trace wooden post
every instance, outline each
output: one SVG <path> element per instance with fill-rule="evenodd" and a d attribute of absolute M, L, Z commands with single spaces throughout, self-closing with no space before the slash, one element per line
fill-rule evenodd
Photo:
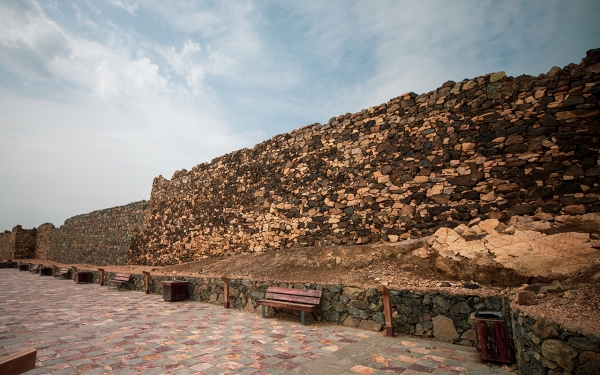
<path fill-rule="evenodd" d="M 145 294 L 149 294 L 150 288 L 150 272 L 144 271 L 143 270 L 143 274 L 145 275 Z"/>
<path fill-rule="evenodd" d="M 391 307 L 390 290 L 386 287 L 382 285 L 378 286 L 378 290 L 383 296 L 384 313 L 385 321 L 385 333 L 387 337 L 394 337 L 394 333 L 392 319 L 392 311 Z"/>
<path fill-rule="evenodd" d="M 229 279 L 225 277 L 221 277 L 220 280 L 224 282 L 224 308 L 230 308 L 229 293 Z"/>
<path fill-rule="evenodd" d="M 33 348 L 29 348 L 13 354 L 0 359 L 0 374 L 7 375 L 18 375 L 26 372 L 35 368 L 35 363 L 37 354 L 37 350 Z"/>
<path fill-rule="evenodd" d="M 104 286 L 104 271 L 105 273 L 104 269 L 100 268 L 97 269 L 100 271 L 100 286 Z"/>
<path fill-rule="evenodd" d="M 76 280 L 76 275 L 78 271 L 77 267 L 73 266 L 71 267 L 73 270 L 72 278 L 75 282 Z"/>

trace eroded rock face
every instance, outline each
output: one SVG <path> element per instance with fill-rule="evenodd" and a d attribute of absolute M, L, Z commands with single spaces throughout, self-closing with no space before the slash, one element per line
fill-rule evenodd
<path fill-rule="evenodd" d="M 482 263 L 490 258 L 506 268 L 512 269 L 523 275 L 547 277 L 553 275 L 567 275 L 583 269 L 600 259 L 600 252 L 594 247 L 594 243 L 590 238 L 589 233 L 570 232 L 547 235 L 540 232 L 529 230 L 517 230 L 511 234 L 499 233 L 492 229 L 482 238 L 469 241 L 464 238 L 454 230 L 449 228 L 440 228 L 431 239 L 432 247 L 440 256 L 458 261 L 465 259 L 481 259 Z"/>

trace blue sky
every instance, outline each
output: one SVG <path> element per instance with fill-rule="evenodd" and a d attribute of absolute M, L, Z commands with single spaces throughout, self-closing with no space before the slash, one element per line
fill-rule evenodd
<path fill-rule="evenodd" d="M 0 6 L 0 231 L 20 224 L 29 229 L 48 221 L 60 226 L 67 217 L 149 198 L 153 178 L 160 174 L 169 179 L 174 171 L 201 163 L 228 152 L 253 145 L 268 138 L 316 122 L 324 123 L 334 116 L 377 105 L 406 92 L 426 93 L 448 80 L 456 81 L 502 70 L 511 75 L 546 73 L 551 67 L 581 62 L 586 50 L 600 47 L 600 1 L 293 1 L 184 1 L 104 0 L 58 1 L 2 0 Z"/>

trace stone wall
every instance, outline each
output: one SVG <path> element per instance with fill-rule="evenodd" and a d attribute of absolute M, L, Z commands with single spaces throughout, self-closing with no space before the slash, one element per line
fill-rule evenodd
<path fill-rule="evenodd" d="M 20 226 L 22 225 L 18 225 L 12 229 L 11 234 L 14 238 L 14 252 L 13 258 L 18 259 L 33 258 L 35 253 L 36 237 L 37 232 L 35 228 L 31 229 L 24 229 Z"/>
<path fill-rule="evenodd" d="M 0 258 L 5 259 L 21 259 L 34 257 L 36 241 L 36 229 L 23 229 L 21 225 L 17 225 L 10 231 L 6 231 L 0 235 Z"/>
<path fill-rule="evenodd" d="M 7 259 L 12 259 L 13 255 L 14 242 L 13 241 L 14 239 L 10 231 L 5 231 L 2 233 L 0 233 L 0 259 L 4 260 Z"/>
<path fill-rule="evenodd" d="M 176 171 L 170 181 L 160 176 L 154 180 L 144 227 L 133 243 L 128 262 L 144 264 L 171 264 L 230 253 L 267 250 L 285 247 L 396 241 L 400 239 L 429 235 L 441 227 L 453 228 L 476 218 L 505 220 L 512 216 L 540 213 L 573 215 L 600 211 L 600 153 L 600 50 L 591 50 L 579 65 L 573 64 L 536 76 L 508 77 L 500 72 L 458 82 L 448 81 L 434 91 L 420 95 L 407 93 L 378 106 L 333 118 L 326 125 L 314 124 L 272 138 L 249 149 L 239 150 L 186 170 Z"/>
<path fill-rule="evenodd" d="M 43 234 L 45 236 L 50 232 L 48 249 L 45 253 L 45 258 L 64 263 L 73 263 L 103 265 L 120 265 L 124 264 L 129 251 L 132 238 L 140 229 L 147 205 L 147 201 L 139 201 L 127 205 L 110 208 L 72 217 L 66 220 L 62 226 L 54 229 L 45 226 Z M 44 254 L 45 242 L 40 241 L 40 254 Z"/>
<path fill-rule="evenodd" d="M 567 327 L 554 323 L 543 318 L 538 319 L 525 315 L 518 309 L 513 311 L 513 317 L 512 321 L 517 358 L 520 375 L 550 375 L 575 374 L 579 375 L 590 374 L 600 374 L 600 338 L 592 334 L 584 334 L 579 327 Z"/>
<path fill-rule="evenodd" d="M 52 234 L 56 227 L 51 223 L 45 223 L 36 228 L 37 232 L 36 244 L 35 249 L 35 258 L 42 260 L 53 260 L 49 257 L 50 249 L 50 243 Z"/>
<path fill-rule="evenodd" d="M 502 311 L 502 299 L 495 296 L 481 297 L 474 295 L 450 295 L 438 292 L 418 292 L 406 290 L 399 291 L 391 290 L 393 326 L 396 333 L 435 338 L 441 341 L 470 346 L 474 345 L 475 337 L 470 320 L 470 313 L 478 311 Z M 370 330 L 379 331 L 384 327 L 383 298 L 377 289 L 365 289 L 339 285 L 323 285 L 304 283 L 265 282 L 239 279 L 230 280 L 230 303 L 232 307 L 258 313 L 262 308 L 256 304 L 258 300 L 264 298 L 268 286 L 322 290 L 321 310 L 316 316 L 326 322 Z M 213 278 L 177 277 L 176 279 L 190 282 L 188 293 L 191 300 L 220 304 L 224 303 L 224 282 Z M 173 280 L 172 276 L 150 276 L 150 294 L 162 294 L 161 281 Z M 145 291 L 145 275 L 133 275 L 128 287 L 133 290 Z M 95 270 L 92 274 L 92 282 L 99 283 L 99 272 Z M 115 274 L 107 272 L 104 280 L 111 280 Z M 268 317 L 274 314 L 273 309 L 267 308 Z"/>

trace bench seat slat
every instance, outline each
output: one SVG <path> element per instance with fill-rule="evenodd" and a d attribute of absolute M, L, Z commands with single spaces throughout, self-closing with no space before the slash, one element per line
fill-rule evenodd
<path fill-rule="evenodd" d="M 286 301 L 299 303 L 316 305 L 320 304 L 320 298 L 316 297 L 311 297 L 283 294 L 267 292 L 264 299 Z"/>
<path fill-rule="evenodd" d="M 322 295 L 322 291 L 320 290 L 314 290 L 296 289 L 276 287 L 269 287 L 267 291 L 268 292 L 283 294 L 288 294 L 301 296 L 316 297 L 320 298 Z"/>
<path fill-rule="evenodd" d="M 277 308 L 283 308 L 295 310 L 308 312 L 312 312 L 316 311 L 317 306 L 308 304 L 295 303 L 283 301 L 265 300 L 259 300 L 257 305 L 262 305 L 269 306 Z"/>

